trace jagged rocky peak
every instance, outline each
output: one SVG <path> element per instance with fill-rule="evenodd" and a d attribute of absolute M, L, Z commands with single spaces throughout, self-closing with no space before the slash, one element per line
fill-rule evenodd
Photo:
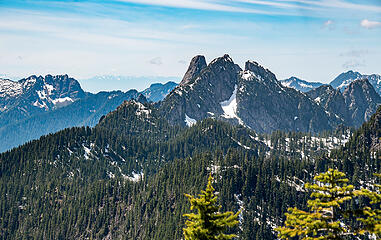
<path fill-rule="evenodd" d="M 245 72 L 249 71 L 253 73 L 257 78 L 260 77 L 263 79 L 269 79 L 277 82 L 275 74 L 270 71 L 271 70 L 266 69 L 258 63 L 254 61 L 247 61 L 245 64 Z"/>
<path fill-rule="evenodd" d="M 198 120 L 213 116 L 219 116 L 223 114 L 223 111 L 220 103 L 230 99 L 238 83 L 238 78 L 241 68 L 233 62 L 229 55 L 225 54 L 224 56 L 216 58 L 206 66 L 204 64 L 204 59 L 196 56 L 192 61 L 187 73 L 186 76 L 193 76 L 192 79 L 184 77 L 183 82 L 172 91 L 164 100 L 160 107 L 160 110 L 163 116 L 168 119 L 171 124 L 185 125 L 187 119 Z M 191 66 L 196 64 L 191 64 L 199 61 L 203 67 L 199 72 L 191 70 L 197 68 Z"/>
<path fill-rule="evenodd" d="M 225 68 L 223 68 L 223 66 L 229 64 L 227 65 L 233 66 L 234 70 L 239 71 L 241 71 L 241 67 L 240 69 L 239 65 L 235 64 L 231 57 L 227 54 L 226 54 L 221 57 L 216 58 L 207 66 L 212 67 L 218 67 L 222 69 L 223 70 L 229 70 Z"/>
<path fill-rule="evenodd" d="M 181 86 L 183 86 L 187 84 L 194 78 L 207 66 L 206 62 L 205 57 L 201 55 L 196 55 L 198 56 L 193 57 L 191 61 L 187 71 L 184 76 L 181 82 L 180 83 Z"/>

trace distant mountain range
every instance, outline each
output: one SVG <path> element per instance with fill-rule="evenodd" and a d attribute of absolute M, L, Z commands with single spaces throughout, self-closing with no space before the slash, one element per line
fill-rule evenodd
<path fill-rule="evenodd" d="M 333 88 L 338 89 L 342 92 L 353 82 L 356 80 L 367 79 L 370 83 L 375 89 L 378 94 L 381 95 L 381 75 L 375 74 L 368 75 L 364 75 L 358 72 L 350 71 L 346 71 L 348 72 L 342 73 L 329 83 Z M 310 82 L 300 79 L 296 77 L 291 77 L 291 78 L 279 81 L 285 86 L 288 87 L 293 88 L 302 92 L 307 92 L 320 86 L 324 83 L 316 82 Z"/>
<path fill-rule="evenodd" d="M 68 127 L 81 126 L 95 126 L 101 117 L 114 110 L 124 101 L 139 97 L 140 93 L 136 90 L 131 90 L 127 92 L 118 91 L 102 92 L 95 94 L 84 92 L 77 80 L 64 75 L 53 76 L 49 75 L 44 77 L 40 76 L 34 76 L 18 81 L 13 81 L 5 79 L 0 79 L 0 141 L 2 141 L 0 148 L 0 152 L 11 148 L 30 140 L 38 138 L 43 135 L 55 132 Z M 173 82 L 169 82 L 165 84 L 157 83 L 153 84 L 148 88 L 141 92 L 145 97 L 146 101 L 156 102 L 162 100 L 177 84 Z"/>
<path fill-rule="evenodd" d="M 94 93 L 101 91 L 112 91 L 115 89 L 142 89 L 152 83 L 178 82 L 181 80 L 179 77 L 165 76 L 136 76 L 114 75 L 98 75 L 90 78 L 84 79 L 78 79 L 82 87 L 87 91 Z"/>

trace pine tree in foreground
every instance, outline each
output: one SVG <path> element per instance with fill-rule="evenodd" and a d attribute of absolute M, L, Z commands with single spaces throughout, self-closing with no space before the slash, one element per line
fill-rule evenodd
<path fill-rule="evenodd" d="M 374 184 L 373 188 L 372 190 L 366 189 L 362 189 L 359 191 L 357 191 L 357 195 L 367 197 L 370 201 L 370 205 L 365 207 L 362 211 L 362 217 L 358 218 L 358 220 L 364 224 L 364 227 L 363 232 L 369 232 L 370 234 L 374 234 L 380 238 L 381 238 L 381 185 L 379 184 Z M 381 179 L 381 174 L 373 174 L 380 179 Z"/>
<path fill-rule="evenodd" d="M 232 227 L 238 224 L 237 220 L 239 212 L 235 214 L 231 211 L 222 213 L 219 212 L 220 207 L 217 203 L 217 198 L 214 193 L 214 189 L 212 185 L 213 178 L 210 174 L 207 185 L 206 190 L 201 191 L 198 198 L 192 196 L 188 194 L 186 194 L 191 204 L 191 210 L 196 209 L 198 213 L 183 214 L 189 219 L 185 222 L 187 227 L 183 229 L 184 236 L 186 240 L 228 240 L 237 236 L 233 234 L 225 234 L 224 232 L 230 227 Z"/>
<path fill-rule="evenodd" d="M 305 211 L 294 208 L 289 208 L 286 217 L 285 226 L 277 228 L 279 238 L 286 239 L 297 237 L 304 240 L 311 240 L 315 239 L 324 240 L 346 239 L 346 237 L 356 234 L 343 222 L 345 212 L 343 208 L 343 204 L 354 196 L 353 185 L 347 185 L 348 180 L 345 176 L 345 174 L 336 170 L 330 169 L 326 172 L 320 174 L 314 177 L 315 183 L 313 184 L 306 184 L 305 188 L 312 190 L 311 197 L 307 204 L 310 211 Z"/>

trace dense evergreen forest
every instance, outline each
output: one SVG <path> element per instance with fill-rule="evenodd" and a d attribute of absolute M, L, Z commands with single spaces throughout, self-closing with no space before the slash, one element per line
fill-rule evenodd
<path fill-rule="evenodd" d="M 242 211 L 239 217 L 239 225 L 230 231 L 237 233 L 240 239 L 276 239 L 275 228 L 282 225 L 287 208 L 293 206 L 304 208 L 309 195 L 303 187 L 305 182 L 311 182 L 315 175 L 332 167 L 345 172 L 355 186 L 366 186 L 374 181 L 372 173 L 380 172 L 379 154 L 381 131 L 381 107 L 367 123 L 356 131 L 344 127 L 315 136 L 302 133 L 277 131 L 270 135 L 259 135 L 247 128 L 209 119 L 204 120 L 189 128 L 170 125 L 152 105 L 130 101 L 124 103 L 115 111 L 102 118 L 96 127 L 69 128 L 40 138 L 0 155 L 1 168 L 0 175 L 0 239 L 181 239 L 185 220 L 183 214 L 189 212 L 189 205 L 184 193 L 196 194 L 206 185 L 209 173 L 215 178 L 214 185 L 223 210 Z"/>

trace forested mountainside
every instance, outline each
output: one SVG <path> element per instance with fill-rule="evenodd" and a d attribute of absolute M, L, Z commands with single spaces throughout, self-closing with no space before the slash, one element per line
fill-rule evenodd
<path fill-rule="evenodd" d="M 344 128 L 314 136 L 310 134 L 275 132 L 271 135 L 259 135 L 247 128 L 212 119 L 203 120 L 188 128 L 170 124 L 154 106 L 134 101 L 124 102 L 117 110 L 108 114 L 93 128 L 72 128 L 48 135 L 0 155 L 1 167 L 0 175 L 1 203 L 1 239 L 31 238 L 38 239 L 181 239 L 184 222 L 183 214 L 190 210 L 184 193 L 195 194 L 206 185 L 208 173 L 212 173 L 216 179 L 215 187 L 224 210 L 242 210 L 239 226 L 235 229 L 241 239 L 276 239 L 274 228 L 281 225 L 288 207 L 305 205 L 308 196 L 303 187 L 304 183 L 312 180 L 313 176 L 333 166 L 345 171 L 354 183 L 359 185 L 372 181 L 372 173 L 380 170 L 380 163 L 377 159 L 380 135 L 381 109 L 351 137 L 351 130 Z"/>

